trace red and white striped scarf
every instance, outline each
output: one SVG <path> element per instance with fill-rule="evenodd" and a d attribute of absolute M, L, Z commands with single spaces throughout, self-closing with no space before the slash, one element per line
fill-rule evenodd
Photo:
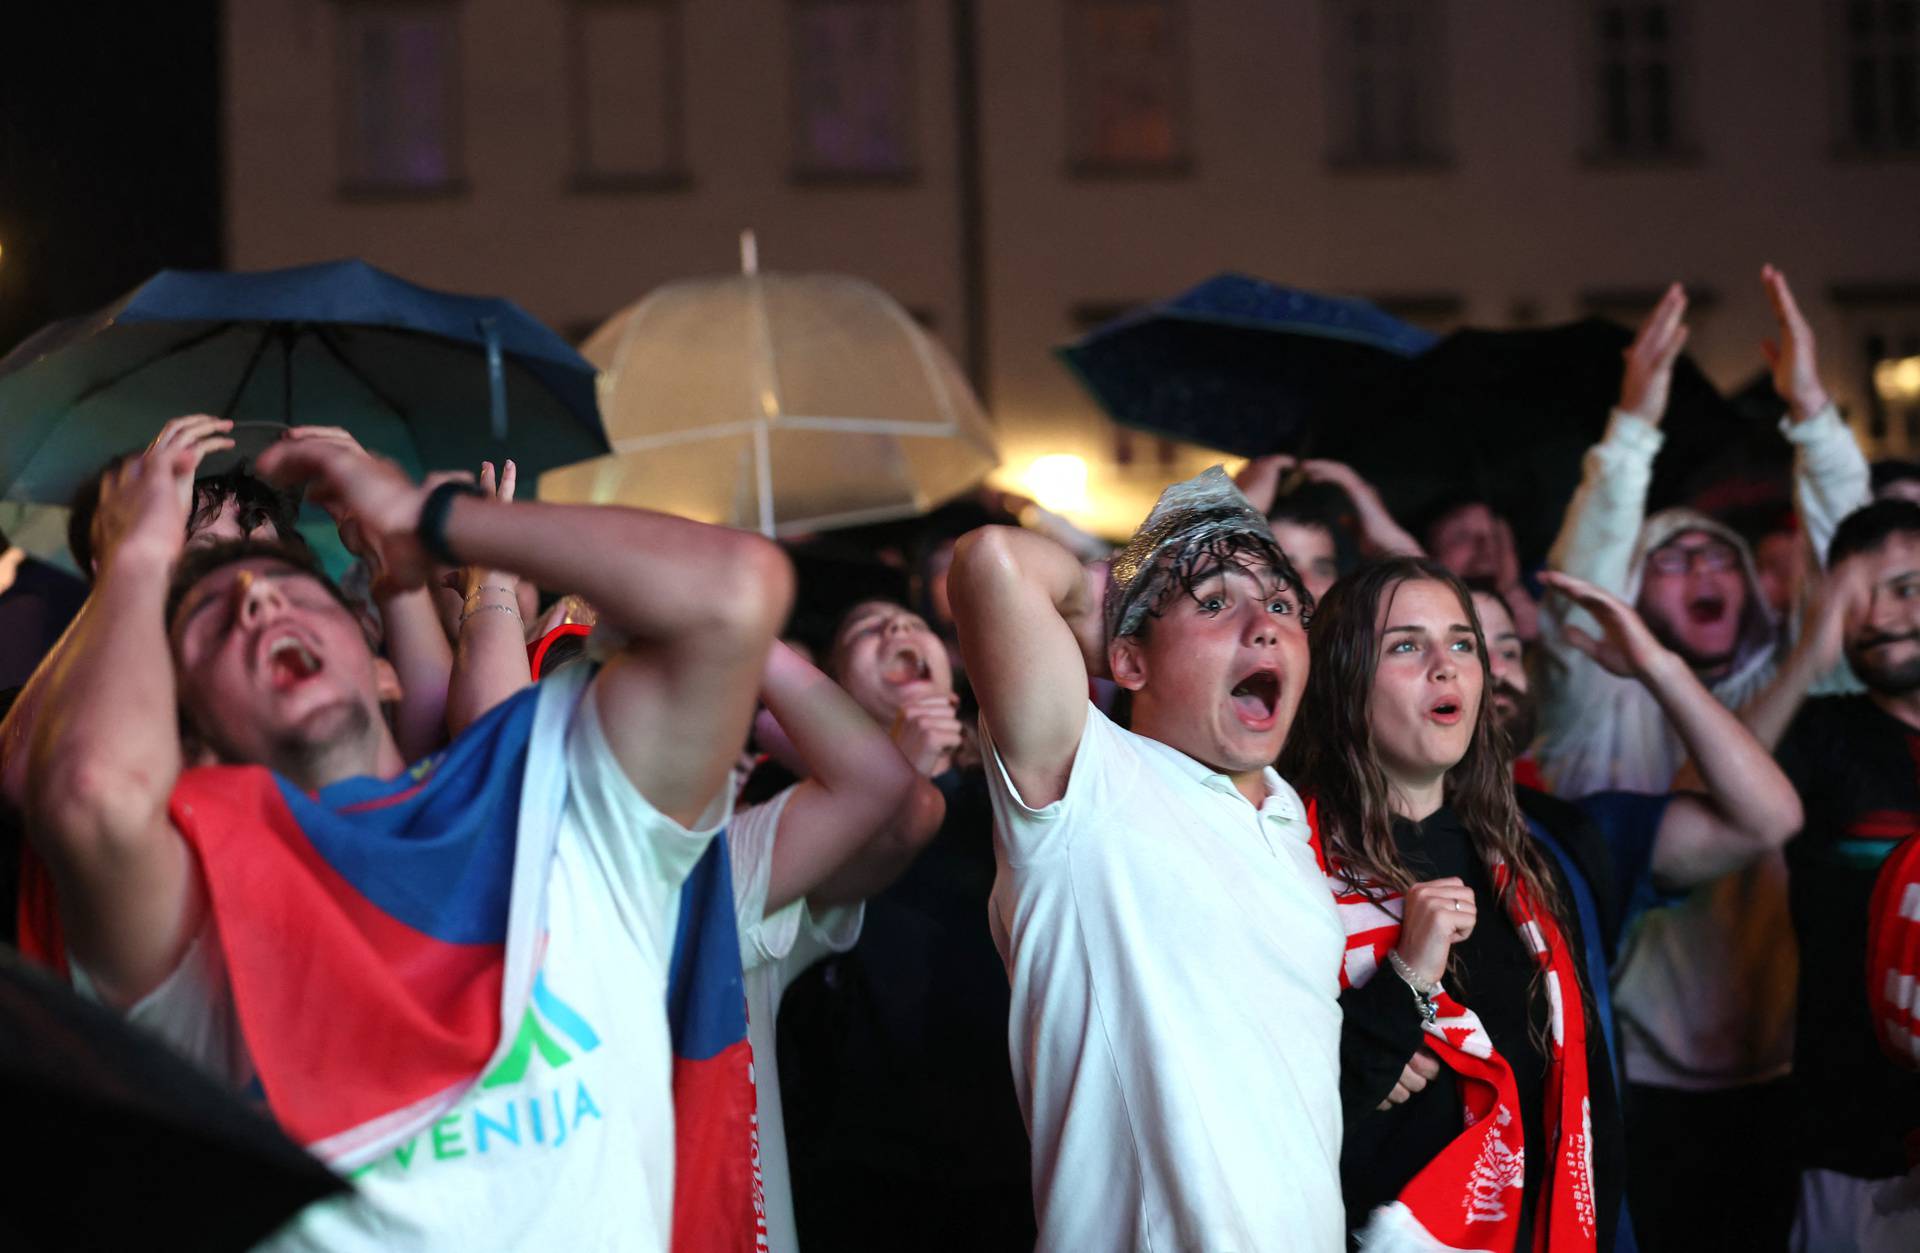
<path fill-rule="evenodd" d="M 1537 1205 L 1529 1246 L 1521 1245 L 1520 1213 L 1524 1184 L 1525 1145 L 1516 1080 L 1511 1065 L 1497 1052 L 1476 1014 L 1443 990 L 1436 998 L 1437 1017 L 1424 1025 L 1427 1047 L 1457 1075 L 1462 1105 L 1462 1132 L 1405 1186 L 1396 1201 L 1374 1212 L 1360 1238 L 1367 1251 L 1512 1250 L 1529 1247 L 1537 1253 L 1580 1253 L 1597 1248 L 1585 1018 L 1570 948 L 1551 914 L 1537 908 L 1521 881 L 1509 896 L 1509 916 L 1543 971 L 1551 1016 L 1543 1109 L 1546 1140 L 1556 1147 Z M 1341 975 L 1342 988 L 1363 986 L 1382 968 L 1401 931 L 1402 895 L 1376 886 L 1351 884 L 1328 859 L 1320 838 L 1316 804 L 1308 802 L 1308 816 L 1315 853 L 1335 900 L 1348 939 Z M 1514 872 L 1504 862 L 1493 867 L 1496 891 L 1503 890 Z"/>

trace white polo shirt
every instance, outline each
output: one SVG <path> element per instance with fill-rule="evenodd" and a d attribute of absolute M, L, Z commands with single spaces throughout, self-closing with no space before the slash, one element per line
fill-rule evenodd
<path fill-rule="evenodd" d="M 1345 1217 L 1337 1175 L 1341 1138 L 1338 979 L 1345 936 L 1312 853 L 1302 801 L 1274 770 L 1266 771 L 1267 800 L 1257 812 L 1227 778 L 1175 749 L 1122 729 L 1091 705 L 1064 798 L 1038 811 L 1022 803 L 983 727 L 995 815 L 998 871 L 989 918 L 1012 982 L 1010 1045 L 1015 1084 L 1031 1138 L 1039 1251 L 1342 1251 Z"/>

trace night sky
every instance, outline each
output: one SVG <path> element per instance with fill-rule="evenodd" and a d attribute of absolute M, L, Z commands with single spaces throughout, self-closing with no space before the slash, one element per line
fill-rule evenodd
<path fill-rule="evenodd" d="M 0 55 L 0 303 L 0 354 L 50 320 L 99 308 L 163 267 L 213 268 L 222 264 L 220 145 L 220 18 L 217 0 L 170 0 L 163 4 L 9 5 Z"/>

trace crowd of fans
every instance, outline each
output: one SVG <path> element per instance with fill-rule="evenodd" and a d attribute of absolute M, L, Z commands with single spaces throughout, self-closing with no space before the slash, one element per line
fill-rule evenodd
<path fill-rule="evenodd" d="M 771 541 L 647 511 L 516 501 L 513 463 L 418 483 L 335 428 L 297 427 L 247 467 L 201 476 L 232 424 L 203 414 L 167 419 L 149 448 L 111 461 L 75 503 L 70 547 L 91 585 L 76 611 L 17 577 L 0 613 L 34 641 L 0 730 L 18 946 L 242 1092 L 354 1186 L 292 1220 L 276 1249 L 1003 1250 L 1880 1250 L 1920 1248 L 1920 1099 L 1913 982 L 1868 973 L 1887 929 L 1920 905 L 1883 883 L 1920 824 L 1920 467 L 1870 466 L 1821 385 L 1813 339 L 1781 274 L 1765 270 L 1780 333 L 1767 351 L 1793 451 L 1793 524 L 1754 536 L 1707 512 L 1646 505 L 1687 303 L 1670 289 L 1627 351 L 1620 394 L 1541 571 L 1525 570 L 1496 501 L 1455 494 L 1404 525 L 1352 466 L 1275 455 L 1171 485 L 1128 543 L 1100 560 L 978 504 L 915 537 L 897 593 L 824 587 Z M 325 510 L 357 565 L 330 580 L 295 528 L 302 501 Z"/>

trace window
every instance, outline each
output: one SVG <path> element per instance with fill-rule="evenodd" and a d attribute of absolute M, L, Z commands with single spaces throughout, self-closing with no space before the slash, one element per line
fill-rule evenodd
<path fill-rule="evenodd" d="M 457 6 L 449 0 L 354 0 L 340 6 L 341 68 L 342 181 L 344 190 L 383 193 L 438 193 L 457 189 L 461 178 L 459 120 L 460 113 Z"/>
<path fill-rule="evenodd" d="M 584 190 L 682 186 L 686 183 L 682 98 L 683 90 L 679 4 L 672 0 L 575 0 L 571 14 L 570 78 L 574 95 L 575 185 Z"/>
<path fill-rule="evenodd" d="M 1920 15 L 1920 0 L 1836 0 L 1838 145 L 1843 153 L 1870 156 L 1920 153 Z"/>
<path fill-rule="evenodd" d="M 1188 78 L 1189 74 L 1184 11 L 1178 0 L 1074 0 L 1068 10 L 1070 167 L 1083 173 L 1182 172 L 1189 164 Z"/>
<path fill-rule="evenodd" d="M 896 180 L 913 176 L 915 160 L 914 145 L 911 11 L 905 0 L 795 0 L 792 12 L 795 169 L 800 178 Z"/>
<path fill-rule="evenodd" d="M 1920 457 L 1920 381 L 1920 284 L 1868 284 L 1837 287 L 1832 291 L 1850 342 L 1857 346 L 1853 365 L 1856 393 L 1863 398 L 1864 420 L 1860 434 L 1870 456 Z"/>
<path fill-rule="evenodd" d="M 1446 161 L 1443 26 L 1441 0 L 1325 0 L 1325 10 L 1329 40 L 1329 81 L 1330 160 L 1338 166 L 1424 166 Z"/>
<path fill-rule="evenodd" d="M 1685 63 L 1685 6 L 1672 0 L 1602 0 L 1592 5 L 1592 35 L 1594 42 L 1594 154 L 1603 159 L 1646 159 L 1687 155 L 1682 70 Z"/>

